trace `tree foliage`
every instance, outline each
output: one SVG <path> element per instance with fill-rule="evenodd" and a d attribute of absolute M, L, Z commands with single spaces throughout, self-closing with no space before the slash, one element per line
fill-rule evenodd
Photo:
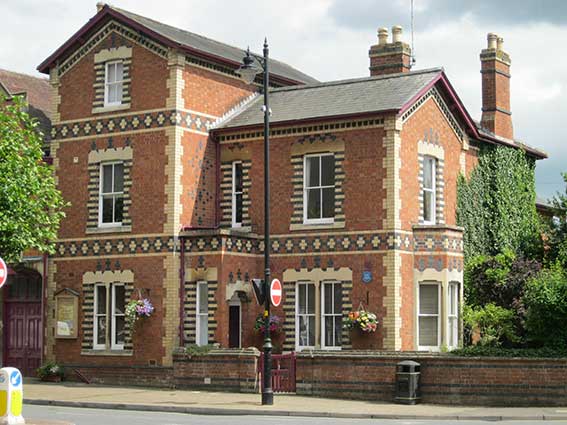
<path fill-rule="evenodd" d="M 458 184 L 457 224 L 465 228 L 464 239 L 465 260 L 469 260 L 478 255 L 495 255 L 508 249 L 515 253 L 532 253 L 536 251 L 539 238 L 538 218 L 535 206 L 535 161 L 527 156 L 522 150 L 498 146 L 484 146 L 480 149 L 478 166 L 473 170 L 468 180 L 461 175 Z"/>
<path fill-rule="evenodd" d="M 536 345 L 567 348 L 567 276 L 561 265 L 557 264 L 541 272 L 537 278 L 532 279 L 526 289 L 524 297 L 524 303 L 526 307 L 526 325 L 528 341 Z"/>
<path fill-rule="evenodd" d="M 35 249 L 49 253 L 53 252 L 53 245 L 61 219 L 64 217 L 63 209 L 66 205 L 60 193 L 56 188 L 51 166 L 43 162 L 42 137 L 37 127 L 37 122 L 29 117 L 21 100 L 17 98 L 9 103 L 0 98 L 0 256 L 8 262 L 17 262 L 25 249 Z"/>

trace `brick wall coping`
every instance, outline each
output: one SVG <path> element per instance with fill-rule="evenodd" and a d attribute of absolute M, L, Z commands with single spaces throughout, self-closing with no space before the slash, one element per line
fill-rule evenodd
<path fill-rule="evenodd" d="M 194 359 L 194 360 L 205 359 L 212 357 L 220 357 L 255 358 L 259 358 L 261 353 L 257 348 L 251 347 L 252 348 L 238 349 L 213 349 L 205 354 L 201 354 L 192 356 L 180 350 L 174 352 L 173 357 L 175 361 L 182 361 Z"/>
<path fill-rule="evenodd" d="M 412 352 L 390 352 L 378 351 L 356 350 L 342 351 L 304 350 L 296 354 L 297 359 L 323 358 L 352 359 L 384 359 L 393 360 L 424 359 L 438 361 L 443 361 L 466 362 L 472 363 L 477 362 L 498 362 L 502 363 L 511 362 L 536 363 L 558 363 L 567 365 L 567 358 L 525 357 L 481 357 L 457 356 L 446 353 Z"/>

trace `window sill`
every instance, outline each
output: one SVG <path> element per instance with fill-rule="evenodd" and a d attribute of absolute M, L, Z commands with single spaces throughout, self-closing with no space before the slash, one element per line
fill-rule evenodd
<path fill-rule="evenodd" d="M 124 104 L 107 106 L 99 107 L 92 108 L 92 112 L 93 114 L 109 112 L 125 110 L 130 109 L 130 103 L 126 103 Z"/>
<path fill-rule="evenodd" d="M 131 232 L 132 230 L 131 226 L 110 226 L 108 227 L 104 227 L 90 228 L 86 229 L 86 234 L 94 234 L 115 233 L 124 233 Z"/>
<path fill-rule="evenodd" d="M 112 356 L 116 357 L 133 356 L 133 350 L 118 350 L 92 349 L 90 350 L 82 350 L 80 355 L 87 356 Z"/>
<path fill-rule="evenodd" d="M 252 229 L 251 226 L 232 226 L 230 229 L 232 233 L 236 234 L 241 233 L 250 233 Z"/>
<path fill-rule="evenodd" d="M 290 230 L 308 230 L 331 229 L 339 229 L 345 227 L 345 221 L 340 222 L 322 223 L 304 224 L 306 223 L 300 224 L 290 224 Z"/>

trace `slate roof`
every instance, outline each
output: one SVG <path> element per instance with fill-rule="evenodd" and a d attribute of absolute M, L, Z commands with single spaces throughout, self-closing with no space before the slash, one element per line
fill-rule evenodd
<path fill-rule="evenodd" d="M 98 28 L 110 19 L 114 19 L 128 25 L 167 46 L 181 49 L 196 55 L 200 54 L 212 61 L 222 63 L 235 69 L 241 64 L 246 52 L 242 49 L 184 30 L 154 20 L 107 4 L 65 43 L 37 67 L 39 71 L 45 73 L 62 57 L 66 57 L 70 52 L 80 47 L 84 41 L 85 34 L 89 33 L 92 29 Z M 274 76 L 278 76 L 292 83 L 318 83 L 316 79 L 302 72 L 283 62 L 272 59 L 270 73 Z"/>
<path fill-rule="evenodd" d="M 487 129 L 483 127 L 479 121 L 473 120 L 478 132 L 481 137 L 493 139 L 501 144 L 514 147 L 523 149 L 539 158 L 543 159 L 548 157 L 547 153 L 540 149 L 531 146 L 517 139 L 508 139 L 497 135 L 493 133 Z"/>
<path fill-rule="evenodd" d="M 51 123 L 49 118 L 51 113 L 50 90 L 48 79 L 35 77 L 25 74 L 18 73 L 6 70 L 0 69 L 0 84 L 8 91 L 10 96 L 19 95 L 24 95 L 28 105 L 28 111 L 31 116 L 39 120 L 41 129 L 44 134 L 45 138 L 49 137 Z"/>
<path fill-rule="evenodd" d="M 300 86 L 292 86 L 270 90 L 270 107 L 272 111 L 270 122 L 275 123 L 301 120 L 389 111 L 398 111 L 438 77 L 444 71 L 440 68 L 405 73 L 346 80 Z M 243 110 L 218 128 L 227 128 L 258 125 L 263 123 L 263 113 L 260 108 L 263 103 L 263 96 L 259 96 Z"/>

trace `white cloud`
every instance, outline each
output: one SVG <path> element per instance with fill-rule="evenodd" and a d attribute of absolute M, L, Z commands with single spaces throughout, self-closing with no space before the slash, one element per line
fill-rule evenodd
<path fill-rule="evenodd" d="M 465 13 L 429 26 L 415 34 L 417 68 L 443 66 L 473 118 L 480 118 L 480 50 L 485 47 L 487 33 L 493 31 L 504 37 L 506 49 L 512 57 L 512 108 L 516 135 L 528 143 L 550 152 L 551 159 L 538 163 L 539 191 L 546 196 L 563 187 L 559 172 L 567 170 L 567 144 L 563 140 L 567 124 L 567 101 L 564 96 L 567 85 L 567 49 L 562 41 L 567 39 L 567 27 L 543 23 L 515 24 L 509 19 L 504 24 L 486 23 L 475 15 Z M 348 8 L 349 2 L 339 3 L 335 0 L 291 0 L 284 2 L 273 0 L 249 0 L 245 2 L 229 0 L 173 0 L 158 2 L 147 0 L 121 0 L 113 2 L 116 6 L 234 45 L 260 51 L 264 37 L 268 36 L 272 57 L 285 61 L 321 80 L 349 78 L 368 75 L 368 47 L 376 42 L 376 28 L 401 23 L 388 21 L 379 5 L 367 0 L 368 20 L 377 22 L 373 31 L 366 25 L 339 25 L 336 21 L 337 6 Z M 0 28 L 0 67 L 33 74 L 35 67 L 95 14 L 95 0 L 2 0 L 0 6 L 3 24 Z M 416 1 L 416 12 L 434 14 L 431 1 Z M 410 0 L 397 0 L 398 16 L 409 16 L 405 9 Z M 405 39 L 410 40 L 409 28 L 405 28 Z"/>

